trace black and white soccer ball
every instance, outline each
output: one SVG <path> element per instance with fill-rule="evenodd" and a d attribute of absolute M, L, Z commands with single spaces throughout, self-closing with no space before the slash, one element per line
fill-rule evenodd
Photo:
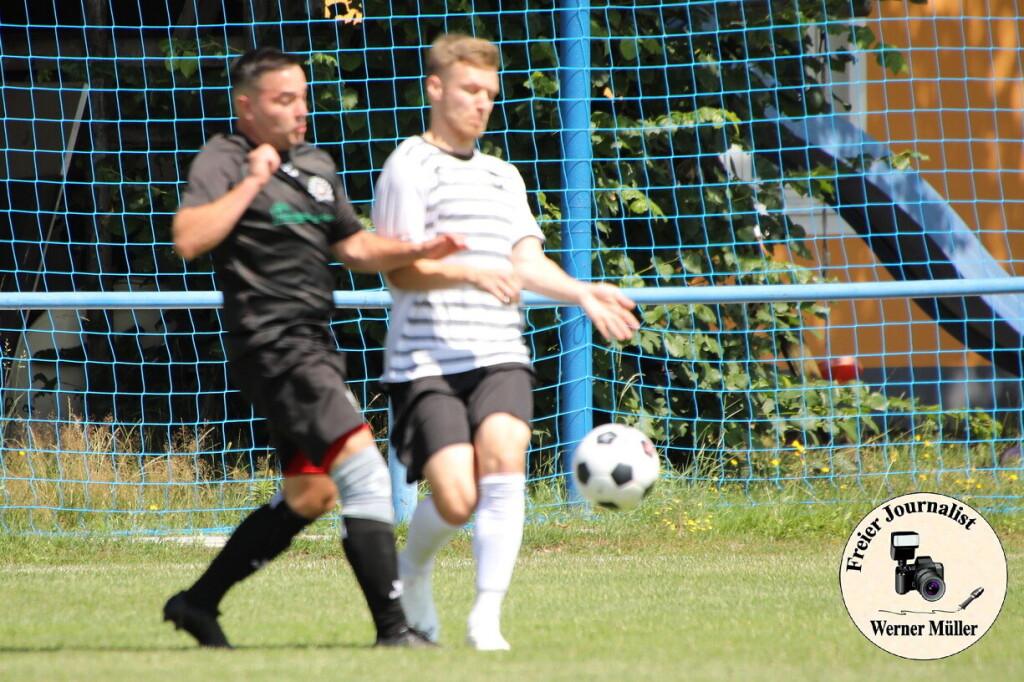
<path fill-rule="evenodd" d="M 595 428 L 585 436 L 576 449 L 572 467 L 572 475 L 579 493 L 593 505 L 615 510 L 625 510 L 635 508 L 652 489 L 661 472 L 658 454 L 652 442 L 638 429 L 622 424 L 607 424 Z"/>

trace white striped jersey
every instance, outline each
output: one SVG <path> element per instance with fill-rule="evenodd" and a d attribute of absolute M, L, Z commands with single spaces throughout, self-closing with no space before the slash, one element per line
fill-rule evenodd
<path fill-rule="evenodd" d="M 500 159 L 476 151 L 467 159 L 441 150 L 418 135 L 404 140 L 388 159 L 376 184 L 373 220 L 380 235 L 419 243 L 442 233 L 464 234 L 468 249 L 449 256 L 443 261 L 487 269 L 512 270 L 511 248 L 525 237 L 544 238 L 528 206 L 524 181 L 514 166 Z M 503 363 L 530 363 L 529 351 L 523 338 L 524 318 L 520 307 L 503 304 L 497 298 L 470 285 L 426 291 L 412 291 L 390 286 L 393 302 L 385 354 L 384 383 L 402 382 L 426 376 L 446 375 Z"/>

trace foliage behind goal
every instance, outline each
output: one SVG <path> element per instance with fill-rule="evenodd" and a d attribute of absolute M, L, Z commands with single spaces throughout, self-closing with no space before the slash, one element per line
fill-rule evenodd
<path fill-rule="evenodd" d="M 424 130 L 423 49 L 442 30 L 493 39 L 503 52 L 502 94 L 481 149 L 513 161 L 523 174 L 550 253 L 577 276 L 616 283 L 637 293 L 644 323 L 635 343 L 613 347 L 596 340 L 576 310 L 536 304 L 526 311 L 538 378 L 534 447 L 529 460 L 537 514 L 565 505 L 564 464 L 589 425 L 610 421 L 636 423 L 657 442 L 674 476 L 719 494 L 723 504 L 866 501 L 924 488 L 972 498 L 984 510 L 1020 508 L 1020 359 L 1024 285 L 1016 278 L 1022 217 L 1019 86 L 1021 21 L 1014 2 L 992 0 L 984 17 L 938 3 L 893 0 L 618 2 L 423 1 L 410 11 L 391 3 L 258 1 L 113 3 L 13 0 L 0 15 L 0 180 L 0 219 L 11 224 L 10 238 L 0 243 L 0 358 L 3 368 L 0 528 L 13 532 L 194 532 L 229 527 L 272 492 L 277 481 L 262 425 L 226 381 L 210 263 L 183 263 L 171 250 L 169 228 L 191 159 L 210 134 L 231 129 L 227 71 L 231 58 L 257 44 L 277 45 L 306 57 L 313 95 L 310 139 L 335 157 L 359 213 L 368 217 L 376 173 L 401 139 Z M 384 298 L 381 278 L 339 270 L 338 343 L 348 354 L 352 385 L 384 447 L 388 412 L 378 384 L 388 309 L 359 303 L 358 291 Z M 129 304 L 106 307 L 107 295 L 128 295 Z"/>

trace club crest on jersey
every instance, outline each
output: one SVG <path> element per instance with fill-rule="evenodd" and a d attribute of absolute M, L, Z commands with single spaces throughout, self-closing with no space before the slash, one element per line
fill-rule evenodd
<path fill-rule="evenodd" d="M 307 192 L 317 201 L 323 203 L 334 201 L 334 192 L 329 182 L 323 178 L 316 176 L 311 176 L 307 184 Z"/>

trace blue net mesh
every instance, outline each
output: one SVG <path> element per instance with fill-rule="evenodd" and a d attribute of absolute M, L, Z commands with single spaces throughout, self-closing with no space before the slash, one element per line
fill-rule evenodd
<path fill-rule="evenodd" d="M 202 297 L 214 288 L 209 260 L 184 264 L 170 249 L 170 227 L 191 158 L 211 134 L 232 128 L 227 71 L 231 58 L 260 43 L 303 55 L 312 89 L 310 140 L 334 156 L 353 204 L 368 217 L 376 175 L 400 139 L 424 130 L 423 50 L 439 32 L 465 32 L 496 41 L 502 52 L 502 96 L 480 148 L 514 162 L 523 174 L 551 256 L 590 278 L 660 295 L 641 307 L 643 326 L 634 344 L 565 343 L 575 311 L 538 305 L 526 313 L 538 377 L 536 429 L 529 469 L 537 507 L 566 503 L 564 465 L 583 424 L 635 423 L 653 438 L 678 485 L 700 486 L 726 504 L 867 501 L 909 490 L 942 490 L 999 510 L 1019 509 L 1022 298 L 1015 254 L 1024 203 L 1020 190 L 1020 17 L 1014 2 L 988 2 L 985 16 L 907 1 L 544 3 L 476 1 L 397 3 L 170 0 L 73 4 L 14 0 L 0 13 L 0 181 L 0 217 L 11 229 L 0 245 L 0 358 L 3 368 L 0 528 L 14 532 L 194 532 L 228 527 L 271 494 L 278 480 L 262 424 L 225 378 L 218 311 Z M 379 386 L 387 308 L 347 305 L 339 308 L 335 329 L 348 358 L 353 388 L 383 444 L 388 411 Z M 101 294 L 180 295 L 181 304 L 105 306 Z M 340 291 L 383 291 L 381 279 L 338 269 Z M 742 299 L 688 299 L 694 292 L 743 286 Z M 95 296 L 76 308 L 60 304 L 67 292 Z M 808 287 L 805 297 L 772 294 L 793 285 Z M 51 291 L 49 303 L 28 303 L 27 295 Z M 902 295 L 900 286 L 934 284 Z"/>

